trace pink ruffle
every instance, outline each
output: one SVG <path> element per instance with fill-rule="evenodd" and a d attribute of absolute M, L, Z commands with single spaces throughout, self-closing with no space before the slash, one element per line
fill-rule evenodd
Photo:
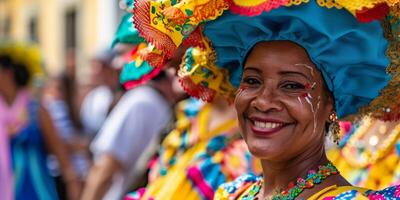
<path fill-rule="evenodd" d="M 268 12 L 272 10 L 273 9 L 275 9 L 285 5 L 290 1 L 288 0 L 265 0 L 264 3 L 262 3 L 256 6 L 247 7 L 238 5 L 232 0 L 227 0 L 229 5 L 229 9 L 234 13 L 242 15 L 253 16 L 259 15 L 263 12 L 265 11 Z"/>
<path fill-rule="evenodd" d="M 207 198 L 205 199 L 213 199 L 214 195 L 214 191 L 212 187 L 206 182 L 203 176 L 201 171 L 198 168 L 192 167 L 187 170 L 188 176 L 195 184 L 198 190 L 200 190 L 202 194 Z"/>

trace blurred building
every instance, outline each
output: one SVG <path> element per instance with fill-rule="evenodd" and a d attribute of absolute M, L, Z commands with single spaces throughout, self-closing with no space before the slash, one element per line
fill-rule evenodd
<path fill-rule="evenodd" d="M 76 68 L 79 74 L 85 74 L 88 70 L 88 62 L 90 57 L 100 48 L 108 47 L 111 41 L 119 19 L 120 11 L 118 5 L 118 0 L 0 0 L 0 40 L 32 41 L 38 43 L 42 49 L 44 59 L 44 63 L 49 73 L 53 75 L 57 75 L 65 70 L 67 66 L 72 66 L 76 64 Z"/>

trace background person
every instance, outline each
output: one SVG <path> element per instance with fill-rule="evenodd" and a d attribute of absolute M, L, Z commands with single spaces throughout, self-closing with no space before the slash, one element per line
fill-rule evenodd
<path fill-rule="evenodd" d="M 58 199 L 54 181 L 50 175 L 46 163 L 48 150 L 57 157 L 61 167 L 63 177 L 67 184 L 68 195 L 69 199 L 79 199 L 79 183 L 78 178 L 70 162 L 69 156 L 64 146 L 58 137 L 57 132 L 52 123 L 50 116 L 45 108 L 29 89 L 32 80 L 34 75 L 40 75 L 40 56 L 37 49 L 31 46 L 14 43 L 4 44 L 0 47 L 0 126 L 6 133 L 10 142 L 10 147 L 9 151 L 11 155 L 13 174 L 15 187 L 14 190 L 14 199 Z"/>

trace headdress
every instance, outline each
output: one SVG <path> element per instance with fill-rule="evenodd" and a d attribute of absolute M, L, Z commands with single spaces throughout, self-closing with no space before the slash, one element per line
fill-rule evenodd
<path fill-rule="evenodd" d="M 40 86 L 43 80 L 45 73 L 42 64 L 42 60 L 41 53 L 39 48 L 36 44 L 32 44 L 15 42 L 7 42 L 0 44 L 0 55 L 7 56 L 11 58 L 12 63 L 22 65 L 26 67 L 31 76 L 30 82 L 29 83 L 35 86 Z"/>
<path fill-rule="evenodd" d="M 134 15 L 134 22 L 141 35 L 154 46 L 144 58 L 150 55 L 164 61 L 171 57 L 177 48 L 183 44 L 191 46 L 187 51 L 180 69 L 181 82 L 188 93 L 206 100 L 212 100 L 214 96 L 219 94 L 232 99 L 239 84 L 244 60 L 247 54 L 256 43 L 263 41 L 288 40 L 296 43 L 305 48 L 316 66 L 321 72 L 335 99 L 336 110 L 340 119 L 361 111 L 361 115 L 371 115 L 377 118 L 388 120 L 398 119 L 400 111 L 400 45 L 400 0 L 317 0 L 313 1 L 303 0 L 257 0 L 253 1 L 237 0 L 183 0 L 179 1 L 163 0 L 135 0 Z"/>
<path fill-rule="evenodd" d="M 145 42 L 144 38 L 140 37 L 138 31 L 134 26 L 133 21 L 133 15 L 130 13 L 128 13 L 124 16 L 123 16 L 120 24 L 118 28 L 114 39 L 112 43 L 112 47 L 115 47 L 118 43 L 135 45 L 136 46 L 123 56 L 125 64 L 120 75 L 120 82 L 124 87 L 126 89 L 131 89 L 145 83 L 153 78 L 158 75 L 162 68 L 156 68 L 152 67 L 149 63 L 145 61 L 139 56 L 138 56 L 141 52 L 147 45 Z M 132 11 L 132 6 L 133 4 L 129 1 L 121 1 L 121 6 L 128 11 Z"/>

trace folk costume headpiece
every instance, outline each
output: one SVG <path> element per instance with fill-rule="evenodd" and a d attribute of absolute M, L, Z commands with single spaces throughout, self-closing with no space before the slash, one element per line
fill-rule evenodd
<path fill-rule="evenodd" d="M 40 50 L 38 46 L 34 44 L 22 43 L 18 42 L 14 42 L 8 41 L 10 42 L 5 42 L 0 44 L 0 56 L 8 56 L 11 60 L 12 64 L 15 64 L 26 68 L 31 77 L 29 81 L 30 86 L 41 86 L 44 78 L 45 74 L 42 63 L 42 58 Z"/>
<path fill-rule="evenodd" d="M 159 67 L 172 56 L 178 47 L 182 45 L 192 46 L 187 51 L 179 73 L 182 84 L 189 94 L 210 101 L 217 95 L 222 95 L 230 99 L 234 97 L 240 82 L 245 58 L 255 44 L 265 41 L 287 40 L 298 44 L 305 49 L 316 66 L 320 70 L 329 89 L 334 96 L 336 109 L 339 119 L 358 113 L 386 120 L 398 119 L 400 111 L 400 45 L 400 5 L 399 0 L 339 0 L 317 1 L 277 0 L 257 0 L 253 1 L 237 0 L 135 0 L 134 5 L 134 22 L 140 33 L 152 46 L 142 58 L 151 61 L 153 66 Z"/>
<path fill-rule="evenodd" d="M 129 13 L 123 16 L 112 43 L 112 47 L 115 47 L 119 43 L 123 44 L 127 44 L 136 45 L 133 49 L 124 55 L 124 65 L 122 71 L 120 75 L 120 82 L 124 87 L 126 89 L 131 89 L 145 83 L 153 78 L 158 75 L 162 68 L 156 68 L 152 67 L 149 63 L 143 60 L 139 55 L 147 46 L 144 38 L 140 37 L 138 30 L 134 27 L 133 20 L 133 15 Z M 128 11 L 132 11 L 133 8 L 131 3 L 125 2 L 127 4 L 123 4 L 124 8 Z"/>

